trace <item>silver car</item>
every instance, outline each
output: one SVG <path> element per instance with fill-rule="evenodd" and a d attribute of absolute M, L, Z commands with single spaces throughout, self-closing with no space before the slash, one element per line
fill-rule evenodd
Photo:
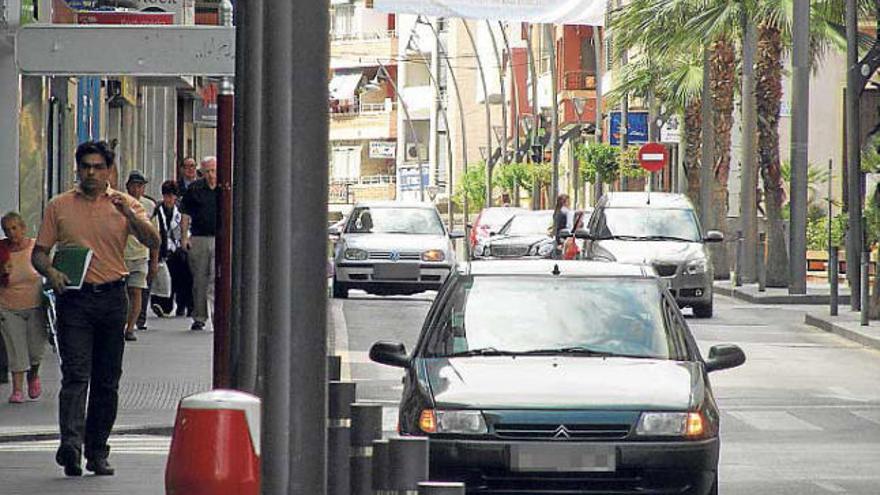
<path fill-rule="evenodd" d="M 585 258 L 650 265 L 654 268 L 658 276 L 666 280 L 668 286 L 680 307 L 692 307 L 695 316 L 703 318 L 711 317 L 713 313 L 713 288 L 714 272 L 706 243 L 723 241 L 723 233 L 716 231 L 707 231 L 704 235 L 693 206 L 687 197 L 680 194 L 633 192 L 607 194 L 600 199 L 588 225 L 589 239 L 586 243 Z"/>
<path fill-rule="evenodd" d="M 346 298 L 350 289 L 361 289 L 376 295 L 409 294 L 438 289 L 445 281 L 456 262 L 452 239 L 464 237 L 459 234 L 450 234 L 444 225 L 437 210 L 431 203 L 371 202 L 357 204 L 349 216 L 342 231 L 331 231 L 329 235 L 339 235 L 334 254 L 335 266 L 332 286 L 334 298 Z"/>

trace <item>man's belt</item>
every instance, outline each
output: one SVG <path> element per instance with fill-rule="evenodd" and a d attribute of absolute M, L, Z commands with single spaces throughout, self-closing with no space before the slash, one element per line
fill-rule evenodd
<path fill-rule="evenodd" d="M 118 280 L 110 282 L 100 284 L 84 283 L 82 285 L 81 292 L 88 293 L 101 293 L 116 289 L 125 287 L 127 279 L 123 278 Z"/>

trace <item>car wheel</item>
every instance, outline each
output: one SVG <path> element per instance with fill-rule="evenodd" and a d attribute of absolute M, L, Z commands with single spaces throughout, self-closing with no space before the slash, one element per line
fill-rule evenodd
<path fill-rule="evenodd" d="M 348 298 L 349 289 L 346 285 L 342 283 L 337 281 L 334 276 L 332 283 L 332 294 L 333 298 L 338 299 L 344 299 Z"/>
<path fill-rule="evenodd" d="M 713 302 L 711 301 L 705 304 L 693 305 L 692 309 L 694 314 L 698 318 L 711 318 L 713 315 Z"/>

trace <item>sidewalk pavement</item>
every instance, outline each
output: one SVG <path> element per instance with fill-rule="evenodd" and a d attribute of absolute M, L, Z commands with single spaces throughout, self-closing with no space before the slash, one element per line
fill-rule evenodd
<path fill-rule="evenodd" d="M 173 428 L 177 405 L 180 399 L 191 394 L 211 389 L 213 331 L 189 331 L 191 320 L 184 318 L 155 318 L 151 316 L 148 320 L 148 330 L 138 332 L 138 341 L 126 343 L 122 378 L 120 384 L 119 410 L 114 433 L 170 434 Z M 57 356 L 47 349 L 41 369 L 43 396 L 37 401 L 14 405 L 6 401 L 10 391 L 10 385 L 0 385 L 0 443 L 6 442 L 58 438 L 57 414 L 60 385 L 60 370 Z"/>
<path fill-rule="evenodd" d="M 868 326 L 860 326 L 860 312 L 851 311 L 849 307 L 841 305 L 839 309 L 839 315 L 834 317 L 829 316 L 829 308 L 818 308 L 805 314 L 805 324 L 836 334 L 865 346 L 880 350 L 880 321 L 870 321 Z"/>
<path fill-rule="evenodd" d="M 830 305 L 830 286 L 826 284 L 807 284 L 807 294 L 792 295 L 788 293 L 788 288 L 768 288 L 763 292 L 758 291 L 758 284 L 745 284 L 739 287 L 734 287 L 730 281 L 715 281 L 714 288 L 716 293 L 754 304 L 826 305 Z M 839 302 L 841 306 L 849 304 L 849 287 L 842 282 L 839 286 Z"/>

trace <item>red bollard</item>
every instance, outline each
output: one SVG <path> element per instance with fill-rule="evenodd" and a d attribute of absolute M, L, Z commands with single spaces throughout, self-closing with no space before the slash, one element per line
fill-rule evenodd
<path fill-rule="evenodd" d="M 165 473 L 166 495 L 258 495 L 260 490 L 260 398 L 249 394 L 231 390 L 215 390 L 183 398 L 179 405 Z"/>

